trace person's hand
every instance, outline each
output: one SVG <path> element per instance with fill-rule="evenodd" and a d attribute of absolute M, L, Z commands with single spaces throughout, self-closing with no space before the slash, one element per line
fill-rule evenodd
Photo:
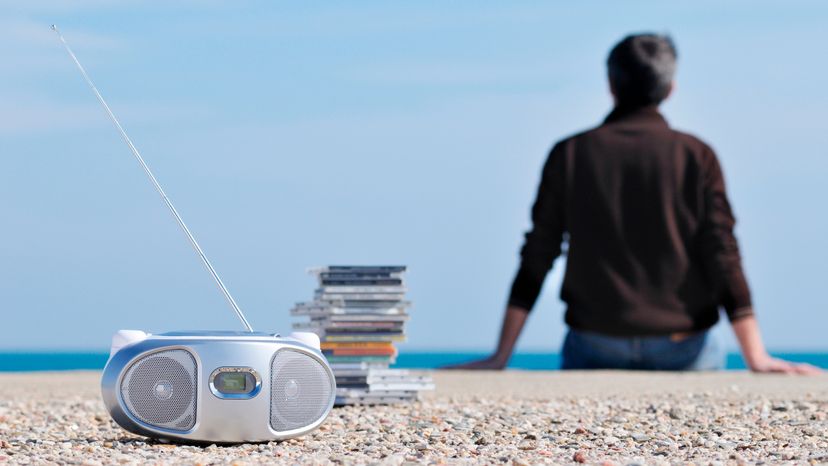
<path fill-rule="evenodd" d="M 498 357 L 497 355 L 493 355 L 487 358 L 466 363 L 451 365 L 443 367 L 441 369 L 454 370 L 501 370 L 505 368 L 508 361 L 504 358 Z"/>
<path fill-rule="evenodd" d="M 793 374 L 808 375 L 821 374 L 823 370 L 810 364 L 802 363 L 795 363 L 781 359 L 775 358 L 766 353 L 747 362 L 751 371 L 759 373 L 776 373 Z"/>
<path fill-rule="evenodd" d="M 526 321 L 529 310 L 513 305 L 509 305 L 505 312 L 498 345 L 491 355 L 487 358 L 466 363 L 446 366 L 441 369 L 460 370 L 501 370 L 506 367 L 510 358 L 517 339 Z"/>
<path fill-rule="evenodd" d="M 739 343 L 744 358 L 751 371 L 758 373 L 777 373 L 810 375 L 823 373 L 823 370 L 809 364 L 794 363 L 770 356 L 765 347 L 760 334 L 757 321 L 751 310 L 747 310 L 749 315 L 730 322 Z"/>

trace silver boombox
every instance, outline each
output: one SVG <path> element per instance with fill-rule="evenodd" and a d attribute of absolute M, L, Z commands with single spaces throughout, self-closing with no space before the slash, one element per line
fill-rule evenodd
<path fill-rule="evenodd" d="M 127 431 L 150 437 L 197 442 L 253 442 L 283 439 L 305 434 L 319 426 L 331 410 L 335 397 L 335 379 L 324 357 L 319 350 L 319 338 L 313 333 L 296 333 L 287 338 L 256 332 L 201 332 L 148 335 L 142 331 L 122 331 L 113 336 L 113 346 L 101 382 L 104 402 L 114 420 Z"/>
<path fill-rule="evenodd" d="M 141 331 L 120 330 L 113 338 L 110 356 L 102 376 L 103 399 L 113 419 L 126 430 L 140 435 L 169 440 L 218 443 L 254 442 L 289 438 L 304 434 L 318 427 L 326 418 L 334 404 L 336 388 L 333 374 L 320 350 L 320 339 L 313 333 L 294 333 L 288 338 L 254 331 L 190 231 L 59 31 L 51 25 L 64 47 L 184 233 L 226 300 L 246 328 L 247 332 L 185 332 L 150 335 Z"/>

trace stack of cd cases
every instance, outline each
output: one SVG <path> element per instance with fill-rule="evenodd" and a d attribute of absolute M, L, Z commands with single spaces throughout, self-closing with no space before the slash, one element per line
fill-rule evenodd
<path fill-rule="evenodd" d="M 293 323 L 296 330 L 315 332 L 320 337 L 322 351 L 333 369 L 337 384 L 336 404 L 386 404 L 416 400 L 420 391 L 434 389 L 431 377 L 411 374 L 406 370 L 388 368 L 395 362 L 398 351 L 394 344 L 405 340 L 405 324 L 409 318 L 410 302 L 405 300 L 405 266 L 329 266 L 311 269 L 319 284 L 312 301 L 297 303 L 291 311 L 292 316 L 308 317 L 308 321 Z"/>

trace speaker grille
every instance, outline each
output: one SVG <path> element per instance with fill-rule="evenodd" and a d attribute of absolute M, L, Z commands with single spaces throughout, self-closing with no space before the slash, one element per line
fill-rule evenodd
<path fill-rule="evenodd" d="M 332 383 L 330 375 L 324 366 L 316 359 L 304 353 L 288 349 L 284 349 L 277 352 L 272 362 L 271 369 L 271 417 L 270 422 L 273 429 L 277 431 L 287 431 L 307 426 L 321 418 L 326 414 L 332 395 Z"/>
<path fill-rule="evenodd" d="M 197 384 L 195 358 L 186 350 L 165 350 L 142 358 L 132 364 L 122 379 L 121 388 L 121 396 L 130 412 L 141 421 L 154 426 L 175 430 L 190 430 L 195 423 Z"/>

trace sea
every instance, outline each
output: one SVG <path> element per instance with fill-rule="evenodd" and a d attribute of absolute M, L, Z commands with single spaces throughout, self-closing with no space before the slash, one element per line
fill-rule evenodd
<path fill-rule="evenodd" d="M 67 351 L 57 352 L 35 351 L 0 351 L 0 372 L 68 371 L 73 370 L 102 370 L 108 358 L 108 352 L 73 352 Z M 398 368 L 423 369 L 436 369 L 447 365 L 466 362 L 485 357 L 487 353 L 477 352 L 403 351 L 398 355 L 397 362 L 393 367 Z M 530 352 L 521 352 L 513 355 L 508 368 L 524 370 L 559 370 L 560 358 L 558 353 Z M 828 353 L 808 352 L 781 352 L 773 355 L 797 362 L 806 362 L 816 366 L 828 369 Z M 739 353 L 732 353 L 727 356 L 727 370 L 744 370 L 746 367 Z"/>

